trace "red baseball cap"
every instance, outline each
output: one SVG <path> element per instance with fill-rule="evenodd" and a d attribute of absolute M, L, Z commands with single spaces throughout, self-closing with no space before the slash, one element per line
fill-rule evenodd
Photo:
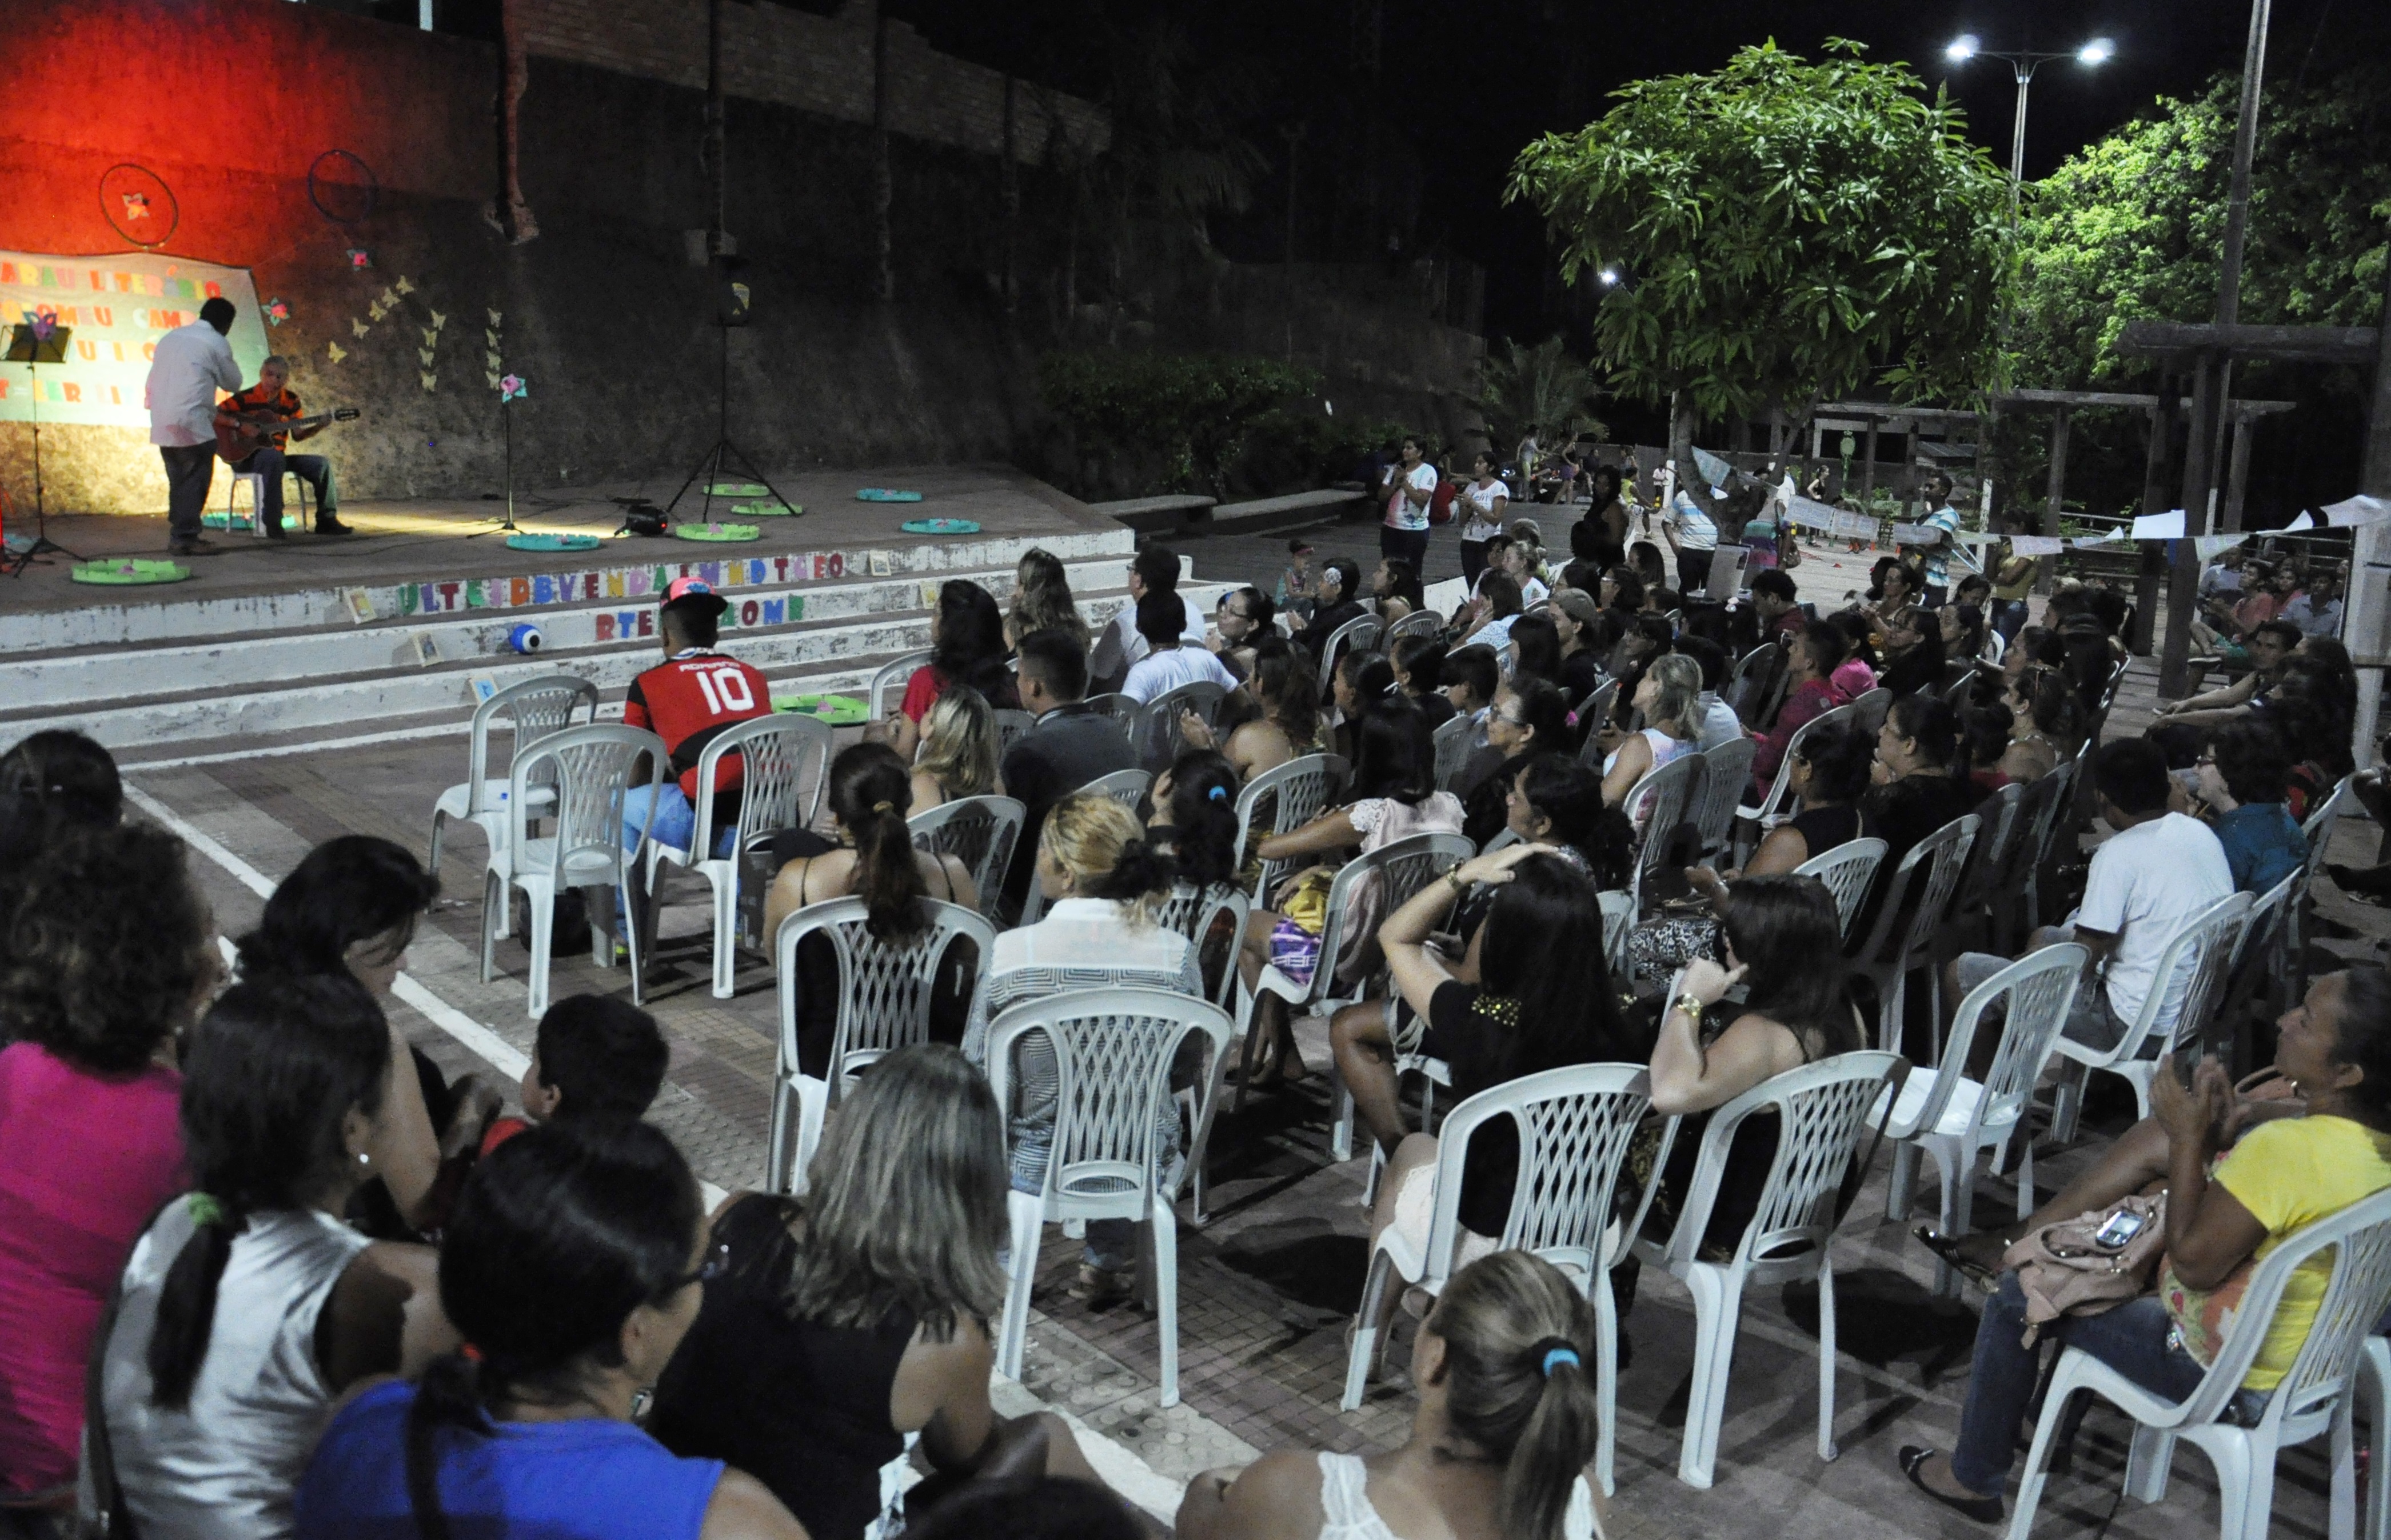
<path fill-rule="evenodd" d="M 661 608 L 684 605 L 696 611 L 717 617 L 729 609 L 728 601 L 714 592 L 709 584 L 699 578 L 684 576 L 674 580 L 668 585 Z"/>

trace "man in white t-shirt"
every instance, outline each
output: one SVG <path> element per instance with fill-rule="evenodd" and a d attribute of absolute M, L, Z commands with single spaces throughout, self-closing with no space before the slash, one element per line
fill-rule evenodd
<path fill-rule="evenodd" d="M 2189 983 L 2188 969 L 2161 983 L 2157 977 L 2160 956 L 2185 924 L 2236 890 L 2223 846 L 2206 824 L 2167 809 L 2170 780 L 2162 751 L 2146 739 L 2129 738 L 2106 743 L 2093 757 L 2098 815 L 2116 831 L 2093 853 L 2082 904 L 2068 925 L 2036 932 L 2029 949 L 2070 940 L 2087 948 L 2092 957 L 2064 1031 L 2068 1038 L 2094 1048 L 2113 1047 L 2139 1019 L 2154 987 L 2165 990 L 2145 1054 L 2164 1052 L 2169 1045 Z M 1952 963 L 1953 1005 L 2011 959 L 1969 952 Z"/>
<path fill-rule="evenodd" d="M 1925 495 L 1932 509 L 1922 523 L 1937 533 L 1933 545 L 1922 547 L 1923 587 L 1922 609 L 1940 609 L 1946 600 L 1954 579 L 1950 569 L 1957 565 L 1962 577 L 1979 571 L 1965 546 L 1958 543 L 1960 517 L 1951 501 L 1953 483 L 1948 475 L 1936 471 L 1925 482 Z"/>
<path fill-rule="evenodd" d="M 1149 593 L 1174 594 L 1180 574 L 1179 558 L 1165 546 L 1150 543 L 1131 558 L 1127 585 L 1131 602 L 1118 612 L 1097 637 L 1091 649 L 1088 669 L 1092 690 L 1098 692 L 1118 690 L 1130 668 L 1146 654 L 1148 644 L 1137 631 L 1136 606 Z M 1207 631 L 1202 618 L 1191 610 L 1182 638 L 1200 648 L 1207 645 Z"/>
<path fill-rule="evenodd" d="M 240 391 L 243 380 L 226 337 L 238 312 L 230 301 L 215 296 L 201 305 L 199 319 L 168 331 L 155 342 L 144 398 L 151 417 L 150 442 L 159 448 L 169 483 L 169 552 L 177 556 L 210 554 L 216 547 L 200 537 L 202 512 L 212 486 L 216 446 L 214 425 L 217 393 Z"/>
<path fill-rule="evenodd" d="M 1400 442 L 1401 463 L 1389 469 L 1384 490 L 1386 498 L 1380 538 L 1382 557 L 1409 560 L 1415 574 L 1426 579 L 1425 563 L 1429 536 L 1429 510 L 1440 481 L 1436 468 L 1425 462 L 1423 443 L 1416 436 L 1405 435 Z"/>
<path fill-rule="evenodd" d="M 1689 483 L 1682 480 L 1662 518 L 1662 532 L 1675 555 L 1681 594 L 1699 594 L 1704 588 L 1719 541 L 1719 527 L 1707 507 L 1707 489 L 1697 481 Z M 1698 503 L 1696 494 L 1687 490 L 1688 484 L 1700 490 L 1702 500 Z"/>
<path fill-rule="evenodd" d="M 1207 647 L 1185 643 L 1186 606 L 1176 593 L 1149 592 L 1134 606 L 1135 623 L 1148 651 L 1130 668 L 1121 691 L 1143 705 L 1172 688 L 1196 682 L 1216 682 L 1227 689 L 1235 689 L 1239 682 Z"/>

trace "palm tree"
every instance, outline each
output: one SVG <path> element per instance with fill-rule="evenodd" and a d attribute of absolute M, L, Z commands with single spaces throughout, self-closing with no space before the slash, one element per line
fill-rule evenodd
<path fill-rule="evenodd" d="M 1507 340 L 1479 361 L 1476 393 L 1466 399 L 1487 417 L 1487 433 L 1497 446 L 1518 443 L 1532 433 L 1547 447 L 1564 445 L 1584 435 L 1607 436 L 1608 429 L 1591 411 L 1601 391 L 1601 378 L 1592 365 L 1567 356 L 1561 337 L 1557 335 L 1528 348 Z"/>

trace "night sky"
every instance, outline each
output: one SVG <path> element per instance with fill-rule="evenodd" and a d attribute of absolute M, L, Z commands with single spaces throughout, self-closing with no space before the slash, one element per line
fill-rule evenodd
<path fill-rule="evenodd" d="M 2043 65 L 2034 83 L 2024 174 L 2043 176 L 2072 151 L 2147 109 L 2157 96 L 2193 95 L 2217 71 L 2239 70 L 2250 19 L 2246 0 L 1682 0 L 1631 6 L 1541 0 L 1383 0 L 1385 96 L 1415 94 L 1397 109 L 1424 173 L 1418 245 L 1468 258 L 1489 269 L 1486 323 L 1489 334 L 1540 338 L 1559 325 L 1538 221 L 1499 202 L 1505 170 L 1519 148 L 1540 133 L 1583 125 L 1616 84 L 1648 75 L 1716 69 L 1735 47 L 1772 37 L 1783 47 L 1814 55 L 1823 38 L 1841 34 L 1869 45 L 1872 58 L 1909 60 L 1929 82 L 1948 81 L 1979 139 L 2007 164 L 2015 86 L 2007 63 L 1984 58 L 1959 67 L 1945 63 L 1943 46 L 1959 32 L 1975 32 L 1985 48 L 2070 50 L 2096 36 L 2113 40 L 2116 58 L 2096 70 L 2063 59 Z M 1356 0 L 1208 0 L 1182 6 L 1208 63 L 1231 67 L 1265 87 L 1247 123 L 1247 136 L 1279 160 L 1276 123 L 1317 109 L 1311 83 L 1346 64 Z M 1071 89 L 1097 89 L 1097 64 L 1084 46 L 1084 0 L 888 0 L 891 14 L 911 20 L 939 47 Z M 2391 39 L 2380 0 L 2275 0 L 2268 60 L 2270 84 Z M 1216 222 L 1223 248 L 1248 260 L 1269 260 L 1277 236 L 1267 186 L 1247 220 Z M 1139 6 L 1112 5 L 1108 16 L 1132 16 Z"/>

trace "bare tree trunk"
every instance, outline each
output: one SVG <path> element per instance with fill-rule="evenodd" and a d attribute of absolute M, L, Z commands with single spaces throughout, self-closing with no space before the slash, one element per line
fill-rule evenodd
<path fill-rule="evenodd" d="M 497 119 L 499 183 L 490 212 L 490 221 L 511 243 L 520 244 L 537 238 L 538 227 L 521 189 L 519 140 L 520 103 L 528 87 L 527 50 L 518 0 L 501 0 L 502 49 Z"/>

